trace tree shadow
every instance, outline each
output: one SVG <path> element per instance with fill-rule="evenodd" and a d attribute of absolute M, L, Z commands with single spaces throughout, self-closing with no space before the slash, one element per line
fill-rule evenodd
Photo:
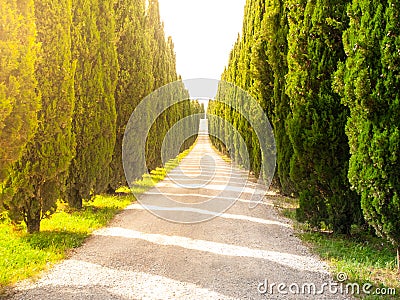
<path fill-rule="evenodd" d="M 57 249 L 57 252 L 66 251 L 67 249 L 74 248 L 81 246 L 85 238 L 89 237 L 89 234 L 76 232 L 54 230 L 56 231 L 43 231 L 24 236 L 22 240 L 31 246 L 32 248 L 40 250 L 52 250 Z"/>

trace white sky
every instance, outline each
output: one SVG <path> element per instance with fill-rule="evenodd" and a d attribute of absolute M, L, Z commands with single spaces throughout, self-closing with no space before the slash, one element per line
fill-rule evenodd
<path fill-rule="evenodd" d="M 242 23 L 244 10 L 245 0 L 159 0 L 161 17 L 164 22 L 164 28 L 167 36 L 172 36 L 177 57 L 177 70 L 183 79 L 202 78 L 219 79 L 224 69 L 228 62 L 230 52 L 237 38 L 238 33 L 242 31 Z"/>

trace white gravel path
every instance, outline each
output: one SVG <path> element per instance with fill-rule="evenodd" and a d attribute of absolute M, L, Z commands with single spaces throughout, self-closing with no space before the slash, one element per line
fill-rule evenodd
<path fill-rule="evenodd" d="M 235 179 L 228 186 L 230 166 L 212 150 L 207 136 L 201 136 L 192 152 L 182 161 L 180 170 L 174 170 L 170 177 L 141 197 L 141 201 L 147 204 L 153 213 L 148 212 L 139 203 L 134 203 L 116 217 L 107 227 L 97 231 L 68 259 L 58 264 L 35 282 L 25 281 L 18 284 L 12 299 L 199 299 L 346 299 L 345 295 L 329 293 L 329 284 L 332 280 L 326 265 L 313 255 L 309 251 L 294 234 L 290 221 L 278 216 L 270 200 L 265 198 L 260 205 L 252 209 L 248 193 L 239 193 L 237 188 L 243 184 L 243 170 L 233 169 Z M 325 293 L 316 295 L 308 294 L 293 294 L 297 286 L 301 289 L 305 284 L 315 284 L 317 292 L 325 285 Z M 199 223 L 187 224 L 166 221 L 154 215 L 155 213 L 167 218 L 192 218 Z M 284 293 L 279 293 L 276 285 L 264 295 L 258 291 L 264 289 L 267 280 L 270 288 L 272 284 L 285 284 Z M 240 195 L 240 199 L 226 211 L 221 214 L 221 208 Z M 162 195 L 182 203 L 166 206 Z M 204 201 L 218 194 L 211 204 L 203 205 Z M 185 180 L 194 186 L 178 186 Z M 198 177 L 183 177 L 182 172 L 194 176 L 202 174 Z M 199 206 L 190 207 L 186 203 L 194 203 Z M 253 184 L 246 184 L 247 192 Z M 202 218 L 213 219 L 201 222 Z"/>

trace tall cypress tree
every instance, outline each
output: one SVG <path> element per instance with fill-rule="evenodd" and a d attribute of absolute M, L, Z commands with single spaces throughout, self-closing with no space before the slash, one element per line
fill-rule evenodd
<path fill-rule="evenodd" d="M 153 85 L 152 66 L 150 43 L 150 38 L 149 31 L 146 27 L 145 18 L 145 0 L 140 0 L 130 1 L 124 0 L 120 0 L 115 3 L 117 48 L 119 66 L 118 81 L 115 93 L 115 97 L 117 116 L 116 143 L 111 164 L 109 191 L 112 192 L 120 186 L 126 184 L 125 176 L 122 164 L 122 142 L 126 125 L 137 104 L 149 93 Z"/>
<path fill-rule="evenodd" d="M 290 163 L 293 152 L 293 148 L 287 132 L 286 118 L 290 112 L 290 108 L 289 99 L 285 92 L 286 75 L 288 71 L 287 58 L 288 47 L 287 42 L 288 26 L 287 9 L 286 2 L 282 0 L 272 0 L 267 2 L 261 30 L 261 43 L 268 45 L 264 47 L 265 53 L 258 58 L 263 60 L 259 62 L 261 69 L 265 69 L 270 68 L 273 77 L 272 81 L 273 91 L 267 93 L 264 102 L 270 101 L 272 110 L 269 116 L 273 126 L 276 143 L 277 153 L 277 173 L 280 189 L 283 194 L 291 195 L 295 193 L 295 187 L 290 177 Z M 261 83 L 267 81 L 261 77 Z"/>
<path fill-rule="evenodd" d="M 149 31 L 150 46 L 152 53 L 152 68 L 153 82 L 152 91 L 168 83 L 167 77 L 168 75 L 168 71 L 166 65 L 168 63 L 166 59 L 167 52 L 167 48 L 164 31 L 163 24 L 160 18 L 159 5 L 158 0 L 149 0 L 146 18 L 146 25 Z"/>
<path fill-rule="evenodd" d="M 160 20 L 159 4 L 157 0 L 151 0 L 149 3 L 147 13 L 147 25 L 150 36 L 150 47 L 152 51 L 152 65 L 153 85 L 152 90 L 155 90 L 165 85 L 178 79 L 176 72 L 175 55 L 173 52 L 173 45 L 171 39 L 166 40 L 162 21 Z M 161 155 L 162 142 L 169 129 L 169 119 L 173 120 L 175 116 L 169 115 L 165 112 L 159 116 L 152 126 L 147 138 L 146 147 L 146 155 L 147 165 L 149 169 L 154 169 L 162 164 Z M 163 106 L 162 101 L 166 101 L 165 97 L 173 97 L 173 91 L 171 91 L 170 95 L 165 94 L 163 97 L 157 97 L 154 106 L 159 108 Z M 169 114 L 173 112 L 168 109 Z M 153 106 L 147 109 L 152 110 Z"/>
<path fill-rule="evenodd" d="M 121 69 L 119 75 L 119 81 L 116 93 L 116 103 L 118 115 L 117 143 L 111 167 L 115 175 L 110 183 L 110 192 L 114 191 L 120 185 L 125 184 L 125 175 L 122 167 L 121 148 L 123 136 L 130 116 L 142 98 L 161 87 L 179 79 L 176 72 L 176 60 L 173 43 L 171 37 L 165 38 L 163 24 L 160 18 L 159 5 L 157 0 L 149 1 L 144 15 L 144 1 L 138 0 L 137 4 L 126 1 L 119 1 L 116 6 L 117 22 L 117 35 L 122 44 L 117 43 Z M 146 164 L 148 171 L 162 165 L 161 149 L 165 137 L 170 128 L 181 119 L 192 113 L 197 112 L 199 105 L 192 101 L 188 100 L 175 104 L 163 111 L 159 116 L 155 116 L 155 108 L 161 108 L 172 99 L 188 99 L 189 95 L 183 84 L 175 83 L 170 86 L 163 87 L 163 94 L 160 98 L 157 93 L 151 94 L 153 100 L 148 102 L 147 110 L 142 117 L 142 124 L 131 124 L 135 126 L 142 125 L 142 129 L 150 127 L 150 131 L 145 133 L 139 138 L 146 138 L 145 151 L 146 162 L 141 161 L 143 157 L 136 155 L 135 150 L 127 154 L 128 159 L 140 165 Z M 130 179 L 139 178 L 143 175 L 141 170 L 131 170 Z M 175 149 L 184 149 L 193 141 L 193 137 L 181 145 L 177 143 Z M 173 142 L 181 142 L 179 138 L 183 132 L 175 132 L 180 136 L 175 136 Z M 130 7 L 128 15 L 125 9 Z"/>
<path fill-rule="evenodd" d="M 38 129 L 32 141 L 28 143 L 23 156 L 16 165 L 13 173 L 7 184 L 16 190 L 15 195 L 7 201 L 6 205 L 10 211 L 9 215 L 15 221 L 25 220 L 29 234 L 40 230 L 40 220 L 45 217 L 55 209 L 56 203 L 64 190 L 67 171 L 73 155 L 74 139 L 71 129 L 71 123 L 74 101 L 73 66 L 71 62 L 71 37 L 70 32 L 71 20 L 71 0 L 66 0 L 59 1 L 35 0 L 35 13 L 38 35 L 38 40 L 42 45 L 42 49 L 36 70 L 42 101 L 42 107 L 38 114 L 39 124 Z"/>
<path fill-rule="evenodd" d="M 19 1 L 13 0 L 6 0 L 0 2 L 0 48 L 1 57 L 0 60 L 0 185 L 7 176 L 10 167 L 19 159 L 26 144 L 32 138 L 37 126 L 37 112 L 40 106 L 40 98 L 37 92 L 37 81 L 34 72 L 39 46 L 36 40 L 36 26 L 34 22 L 34 7 L 32 0 Z"/>
<path fill-rule="evenodd" d="M 103 89 L 103 104 L 102 109 L 107 116 L 103 119 L 107 121 L 101 125 L 101 129 L 104 139 L 101 144 L 102 150 L 104 154 L 104 160 L 100 165 L 99 173 L 97 176 L 96 183 L 94 187 L 94 193 L 97 194 L 105 191 L 110 181 L 110 171 L 109 166 L 111 162 L 115 147 L 116 139 L 116 117 L 115 96 L 116 86 L 118 78 L 119 67 L 117 49 L 116 51 L 115 21 L 114 0 L 100 1 L 99 8 L 100 12 L 97 22 L 100 34 L 100 52 L 102 64 Z"/>
<path fill-rule="evenodd" d="M 83 199 L 88 199 L 93 194 L 104 191 L 108 184 L 109 165 L 114 151 L 116 130 L 116 115 L 114 94 L 117 77 L 118 66 L 115 42 L 115 18 L 111 0 L 107 0 L 99 2 L 94 0 L 85 1 L 81 0 L 74 0 L 73 5 L 72 47 L 73 59 L 77 61 L 75 76 L 76 103 L 73 121 L 73 131 L 76 136 L 76 155 L 72 161 L 68 183 L 68 202 L 72 207 L 81 208 Z"/>
<path fill-rule="evenodd" d="M 398 91 L 400 84 L 400 3 L 396 1 L 378 1 L 354 0 L 348 11 L 350 18 L 350 27 L 343 33 L 345 50 L 348 57 L 345 63 L 338 69 L 336 86 L 343 96 L 342 102 L 350 109 L 350 117 L 347 124 L 347 133 L 349 140 L 351 155 L 348 177 L 353 186 L 361 196 L 361 202 L 364 215 L 369 224 L 373 226 L 378 234 L 387 238 L 399 248 L 400 244 L 400 106 L 400 97 Z M 400 271 L 400 255 L 399 258 L 399 273 Z"/>
<path fill-rule="evenodd" d="M 146 26 L 148 30 L 150 44 L 152 64 L 152 79 L 153 84 L 150 91 L 156 90 L 165 84 L 165 78 L 166 74 L 163 65 L 165 61 L 165 39 L 163 31 L 163 26 L 160 19 L 159 8 L 159 4 L 157 0 L 152 0 L 148 2 L 148 7 L 146 13 Z M 161 120 L 159 119 L 153 124 L 151 124 L 151 128 L 148 134 L 146 144 L 146 164 L 149 170 L 153 169 L 161 164 L 161 157 L 158 149 L 160 149 L 161 145 L 159 141 L 159 136 L 164 135 L 164 129 L 160 124 Z M 150 106 L 147 108 L 150 112 L 154 108 Z M 154 107 L 158 107 L 159 103 L 153 103 Z M 160 100 L 157 96 L 154 101 Z"/>
<path fill-rule="evenodd" d="M 341 104 L 339 96 L 332 90 L 332 75 L 336 69 L 338 61 L 344 60 L 345 56 L 343 49 L 341 34 L 344 26 L 348 23 L 346 15 L 346 3 L 341 1 L 331 2 L 321 0 L 313 1 L 290 1 L 288 52 L 288 59 L 289 71 L 287 77 L 287 93 L 290 97 L 291 113 L 287 119 L 290 139 L 293 145 L 294 153 L 291 164 L 291 177 L 296 186 L 300 196 L 300 206 L 298 213 L 299 219 L 308 220 L 314 225 L 318 226 L 323 221 L 333 229 L 338 232 L 348 233 L 352 224 L 361 216 L 359 198 L 351 190 L 347 179 L 349 152 L 348 143 L 344 128 L 347 120 L 348 110 Z"/>

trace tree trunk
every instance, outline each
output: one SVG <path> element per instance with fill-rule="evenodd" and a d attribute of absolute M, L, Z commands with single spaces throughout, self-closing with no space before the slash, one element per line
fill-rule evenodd
<path fill-rule="evenodd" d="M 27 232 L 30 234 L 41 231 L 40 230 L 40 225 L 41 221 L 40 210 L 39 210 L 32 215 L 28 213 L 28 215 L 26 219 Z"/>
<path fill-rule="evenodd" d="M 71 188 L 71 189 L 68 201 L 69 206 L 76 209 L 82 209 L 82 199 L 79 193 L 79 190 L 75 188 Z"/>
<path fill-rule="evenodd" d="M 109 184 L 106 190 L 106 193 L 110 195 L 114 195 L 116 192 L 115 193 L 116 189 L 115 189 Z"/>
<path fill-rule="evenodd" d="M 397 248 L 397 267 L 398 273 L 400 276 L 400 244 Z"/>

